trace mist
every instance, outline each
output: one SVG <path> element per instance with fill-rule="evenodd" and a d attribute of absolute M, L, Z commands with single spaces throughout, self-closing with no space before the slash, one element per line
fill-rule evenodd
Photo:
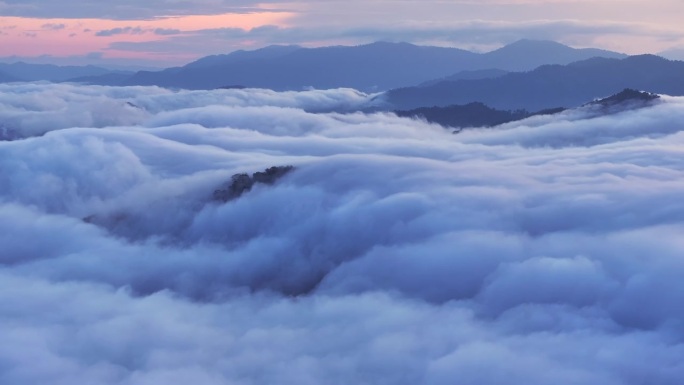
<path fill-rule="evenodd" d="M 172 91 L 154 87 L 103 87 L 33 83 L 0 85 L 0 301 L 0 384 L 287 384 L 679 384 L 684 376 L 683 240 L 684 222 L 684 98 L 664 97 L 653 106 L 601 114 L 586 107 L 484 129 L 466 129 L 455 135 L 441 126 L 384 113 L 352 112 L 375 107 L 381 98 L 349 89 L 281 93 L 263 90 Z M 272 166 L 294 166 L 273 184 L 257 183 L 249 191 L 225 202 L 215 199 L 214 192 L 229 185 L 234 174 L 262 172 Z"/>

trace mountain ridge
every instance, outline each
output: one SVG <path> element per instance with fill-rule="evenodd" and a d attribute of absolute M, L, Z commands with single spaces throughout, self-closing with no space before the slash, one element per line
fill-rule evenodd
<path fill-rule="evenodd" d="M 0 63 L 0 71 L 19 81 L 43 81 L 60 82 L 67 81 L 73 78 L 102 76 L 112 74 L 130 74 L 134 73 L 130 71 L 112 70 L 92 65 L 78 66 L 61 66 L 50 64 L 35 64 L 19 61 L 11 63 Z"/>
<path fill-rule="evenodd" d="M 228 85 L 239 85 L 251 88 L 267 88 L 279 91 L 312 88 L 322 89 L 337 88 L 353 88 L 366 92 L 374 92 L 415 85 L 456 74 L 463 71 L 476 71 L 495 68 L 502 71 L 532 70 L 540 65 L 550 63 L 563 64 L 591 57 L 596 54 L 619 58 L 626 56 L 615 52 L 587 49 L 576 49 L 555 42 L 526 40 L 486 53 L 478 53 L 456 48 L 421 46 L 407 43 L 378 42 L 356 46 L 335 46 L 315 48 L 306 48 L 295 46 L 272 46 L 252 51 L 238 51 L 225 55 L 214 55 L 199 59 L 182 67 L 169 68 L 162 71 L 139 71 L 125 80 L 116 84 L 109 84 L 105 81 L 98 83 L 96 78 L 91 78 L 92 83 L 108 85 L 153 85 L 172 88 L 199 89 L 213 89 Z M 529 53 L 539 47 L 534 55 Z"/>
<path fill-rule="evenodd" d="M 471 102 L 478 101 L 494 108 L 507 110 L 524 109 L 533 111 L 560 106 L 571 107 L 578 106 L 586 101 L 617 93 L 625 88 L 629 88 L 677 96 L 684 95 L 684 62 L 672 61 L 653 55 L 635 55 L 623 59 L 601 58 L 594 58 L 565 65 L 543 65 L 532 71 L 512 73 L 496 78 L 472 80 L 447 81 L 424 87 L 407 87 L 388 91 L 382 97 L 396 109 L 407 110 L 423 107 L 441 107 L 456 104 L 467 104 Z"/>
<path fill-rule="evenodd" d="M 560 107 L 531 112 L 523 109 L 515 110 L 503 110 L 492 108 L 481 102 L 473 102 L 463 105 L 452 105 L 441 107 L 422 107 L 410 110 L 400 110 L 392 111 L 398 116 L 424 120 L 428 122 L 438 124 L 446 128 L 455 128 L 455 134 L 466 128 L 476 128 L 491 127 L 540 115 L 554 115 L 568 110 L 568 108 Z M 620 92 L 604 98 L 596 99 L 585 103 L 574 109 L 594 110 L 592 115 L 606 115 L 626 110 L 643 108 L 655 105 L 661 97 L 657 94 L 631 89 L 625 89 Z"/>

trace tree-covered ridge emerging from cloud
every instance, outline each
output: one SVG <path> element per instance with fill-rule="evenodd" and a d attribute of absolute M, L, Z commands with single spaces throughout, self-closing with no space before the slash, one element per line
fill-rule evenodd
<path fill-rule="evenodd" d="M 679 384 L 684 375 L 682 255 L 682 158 L 684 101 L 666 97 L 651 107 L 603 115 L 584 109 L 531 118 L 492 129 L 465 130 L 456 136 L 441 127 L 388 114 L 332 113 L 371 103 L 374 96 L 347 90 L 280 93 L 256 90 L 173 92 L 158 88 L 118 88 L 30 84 L 0 86 L 0 121 L 13 140 L 0 142 L 0 304 L 0 384 L 161 384 L 176 382 L 205 384 L 342 383 L 403 384 Z M 258 172 L 275 165 L 291 165 L 295 168 L 271 185 L 257 185 L 234 200 L 216 201 L 211 194 L 237 174 Z"/>

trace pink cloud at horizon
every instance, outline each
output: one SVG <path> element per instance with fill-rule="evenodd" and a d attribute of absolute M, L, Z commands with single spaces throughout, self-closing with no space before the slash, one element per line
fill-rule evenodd
<path fill-rule="evenodd" d="M 101 52 L 104 57 L 121 58 L 183 60 L 194 56 L 180 52 L 169 55 L 163 55 L 146 52 L 124 51 L 110 48 L 110 44 L 123 41 L 134 43 L 162 41 L 173 35 L 190 34 L 197 30 L 231 28 L 248 31 L 263 26 L 272 26 L 286 27 L 290 13 L 265 11 L 258 13 L 212 15 L 195 15 L 163 18 L 148 20 L 69 19 L 49 19 L 14 17 L 0 17 L 0 56 L 16 56 L 27 57 L 47 55 L 59 57 L 86 55 L 93 52 Z"/>
<path fill-rule="evenodd" d="M 0 57 L 36 57 L 48 54 L 51 58 L 83 58 L 91 54 L 98 55 L 99 63 L 115 58 L 121 62 L 162 66 L 180 65 L 207 55 L 228 53 L 240 49 L 256 49 L 275 44 L 314 47 L 336 45 L 357 45 L 380 41 L 400 41 L 414 44 L 461 48 L 479 52 L 488 52 L 520 39 L 551 40 L 577 48 L 598 48 L 630 54 L 656 53 L 684 48 L 684 28 L 679 20 L 684 8 L 682 0 L 653 0 L 647 3 L 640 0 L 427 0 L 419 2 L 389 0 L 373 1 L 361 0 L 291 1 L 216 0 L 201 2 L 170 2 L 162 0 L 139 3 L 129 0 L 104 4 L 91 0 L 80 0 L 62 8 L 45 0 L 30 0 L 41 7 L 26 7 L 14 1 L 0 1 Z M 3 17 L 3 4 L 10 4 L 9 10 L 22 17 Z M 55 14 L 73 18 L 54 18 Z M 164 16 L 192 14 L 196 16 Z"/>

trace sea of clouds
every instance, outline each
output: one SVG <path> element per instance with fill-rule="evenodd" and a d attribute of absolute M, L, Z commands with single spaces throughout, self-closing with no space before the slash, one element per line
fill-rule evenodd
<path fill-rule="evenodd" d="M 0 384 L 104 385 L 213 384 L 453 384 L 559 385 L 682 384 L 684 371 L 684 99 L 664 97 L 654 106 L 602 114 L 587 107 L 551 116 L 540 116 L 490 129 L 468 129 L 456 135 L 439 126 L 382 113 L 339 113 L 376 107 L 379 98 L 349 89 L 279 93 L 263 90 L 174 91 L 151 87 L 118 88 L 44 84 L 9 84 L 0 87 L 0 209 Z M 296 168 L 272 185 L 260 185 L 226 204 L 211 197 L 237 173 L 250 173 L 285 164 Z"/>

